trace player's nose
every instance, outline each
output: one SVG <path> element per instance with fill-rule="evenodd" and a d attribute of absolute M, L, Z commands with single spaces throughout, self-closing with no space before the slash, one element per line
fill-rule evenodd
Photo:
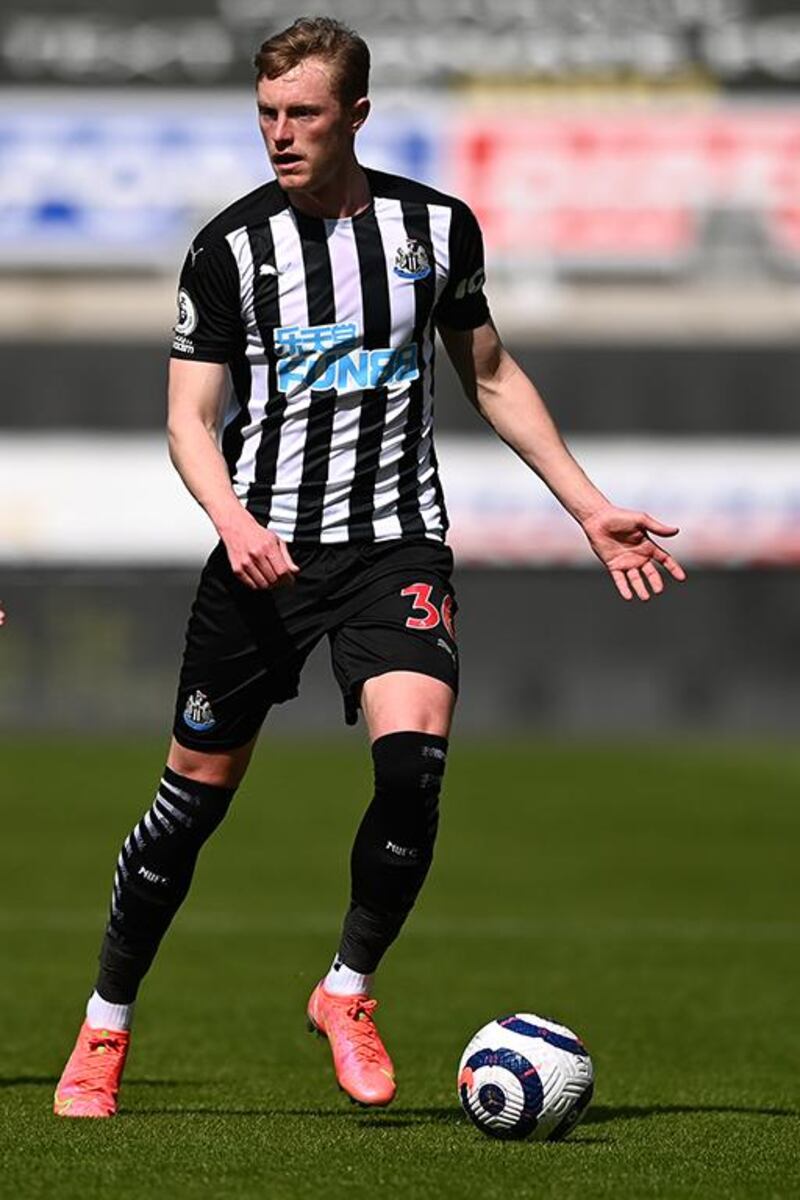
<path fill-rule="evenodd" d="M 276 147 L 284 149 L 292 143 L 292 134 L 290 124 L 286 118 L 279 116 L 275 124 L 273 131 L 273 137 Z"/>

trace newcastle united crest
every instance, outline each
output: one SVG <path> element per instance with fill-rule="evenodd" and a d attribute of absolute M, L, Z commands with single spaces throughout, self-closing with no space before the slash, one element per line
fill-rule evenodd
<path fill-rule="evenodd" d="M 402 279 L 419 280 L 426 278 L 432 271 L 430 249 L 421 241 L 416 239 L 409 239 L 398 248 L 394 260 L 394 273 Z"/>

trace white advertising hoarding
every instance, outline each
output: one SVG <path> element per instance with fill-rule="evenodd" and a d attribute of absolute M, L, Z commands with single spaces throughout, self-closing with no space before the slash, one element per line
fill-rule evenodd
<path fill-rule="evenodd" d="M 0 563 L 22 565 L 54 564 L 192 566 L 200 563 L 215 541 L 211 525 L 185 490 L 169 462 L 163 437 L 155 435 L 58 435 L 4 434 L 0 440 Z M 800 565 L 800 438 L 581 438 L 574 439 L 571 446 L 594 480 L 616 503 L 645 510 L 682 528 L 672 549 L 685 564 L 719 568 Z M 580 532 L 543 485 L 508 449 L 491 437 L 447 435 L 438 439 L 438 451 L 451 522 L 450 541 L 461 565 L 586 567 L 594 561 Z"/>

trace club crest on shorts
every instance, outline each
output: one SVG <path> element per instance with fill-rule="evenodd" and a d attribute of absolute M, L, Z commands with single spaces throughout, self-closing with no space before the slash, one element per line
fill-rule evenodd
<path fill-rule="evenodd" d="M 428 247 L 421 241 L 417 239 L 409 239 L 397 249 L 394 261 L 394 273 L 402 279 L 419 280 L 426 278 L 432 271 L 429 251 Z"/>
<path fill-rule="evenodd" d="M 207 732 L 217 723 L 210 704 L 204 693 L 198 689 L 189 696 L 183 714 L 183 719 L 186 725 L 198 732 Z"/>

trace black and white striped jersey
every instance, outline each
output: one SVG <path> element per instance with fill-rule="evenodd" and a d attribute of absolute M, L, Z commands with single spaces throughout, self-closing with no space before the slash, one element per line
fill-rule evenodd
<path fill-rule="evenodd" d="M 172 357 L 229 364 L 233 388 L 224 422 L 222 449 L 237 496 L 258 520 L 288 541 L 326 542 L 379 541 L 414 536 L 443 540 L 448 523 L 433 441 L 434 325 L 471 330 L 487 321 L 482 240 L 476 219 L 465 203 L 413 181 L 367 170 L 373 203 L 355 217 L 332 220 L 308 217 L 292 207 L 277 182 L 270 182 L 232 205 L 207 225 L 192 245 L 182 271 Z"/>

